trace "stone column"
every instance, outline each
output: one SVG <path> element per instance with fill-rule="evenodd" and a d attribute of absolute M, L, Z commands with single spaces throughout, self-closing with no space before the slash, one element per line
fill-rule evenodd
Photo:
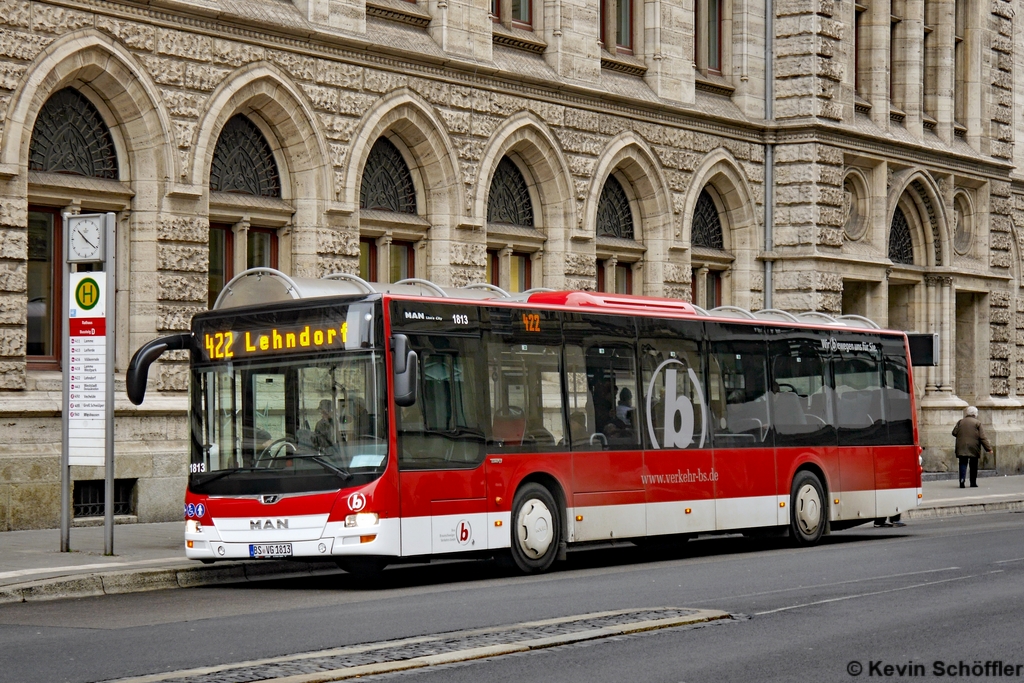
<path fill-rule="evenodd" d="M 644 262 L 642 259 L 632 264 L 633 295 L 644 295 L 645 293 L 643 284 L 644 280 Z"/>
<path fill-rule="evenodd" d="M 925 276 L 925 320 L 924 331 L 929 332 L 936 332 L 938 325 L 938 305 L 937 307 L 939 278 L 934 276 Z M 926 371 L 926 393 L 934 393 L 938 391 L 938 368 L 930 365 Z M 940 348 L 940 355 L 945 350 Z M 940 344 L 944 343 L 940 336 Z"/>
<path fill-rule="evenodd" d="M 392 241 L 392 237 L 390 232 L 376 239 L 377 253 L 377 281 L 384 283 L 390 282 L 391 270 L 390 272 L 391 255 L 390 248 Z"/>
<path fill-rule="evenodd" d="M 499 271 L 498 276 L 499 287 L 507 292 L 511 286 L 511 257 L 513 250 L 512 245 L 507 245 L 498 252 L 498 267 Z"/>
<path fill-rule="evenodd" d="M 940 277 L 941 283 L 940 352 L 941 359 L 940 366 L 939 392 L 952 395 L 951 376 L 951 366 L 955 356 L 953 347 L 953 326 L 952 322 L 955 318 L 955 300 L 952 294 L 952 277 Z"/>
<path fill-rule="evenodd" d="M 695 303 L 702 308 L 704 308 L 707 302 L 707 275 L 710 269 L 706 266 L 701 266 L 697 271 L 696 275 L 697 279 L 695 290 L 696 301 Z"/>
<path fill-rule="evenodd" d="M 236 276 L 247 269 L 248 262 L 247 255 L 247 239 L 250 222 L 246 217 L 242 220 L 232 226 L 233 240 L 233 271 Z"/>

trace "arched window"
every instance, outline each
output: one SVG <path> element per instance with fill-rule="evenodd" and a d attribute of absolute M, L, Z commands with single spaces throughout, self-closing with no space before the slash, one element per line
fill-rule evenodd
<path fill-rule="evenodd" d="M 411 173 L 401 153 L 394 144 L 384 137 L 380 137 L 374 144 L 369 153 L 362 176 L 360 196 L 360 208 L 410 214 L 416 214 L 416 192 Z"/>
<path fill-rule="evenodd" d="M 274 155 L 264 135 L 248 117 L 239 114 L 232 117 L 225 125 L 216 144 L 210 174 L 210 190 L 275 198 L 281 198 L 281 181 Z"/>
<path fill-rule="evenodd" d="M 597 209 L 597 236 L 602 237 L 610 237 L 634 240 L 634 230 L 633 217 L 628 198 L 620 182 L 613 176 L 609 176 L 602 190 Z"/>
<path fill-rule="evenodd" d="M 914 257 L 910 227 L 902 208 L 896 207 L 891 223 L 888 248 L 888 256 L 893 263 L 913 265 Z"/>
<path fill-rule="evenodd" d="M 518 167 L 506 156 L 499 162 L 493 176 L 488 195 L 487 217 L 488 223 L 499 223 L 530 227 L 534 227 L 533 209 L 526 181 Z"/>
<path fill-rule="evenodd" d="M 74 88 L 65 88 L 52 95 L 44 105 L 37 118 L 32 133 L 29 154 L 29 170 L 60 173 L 115 180 L 119 178 L 116 152 L 110 132 L 95 106 Z"/>
<path fill-rule="evenodd" d="M 691 240 L 692 246 L 716 250 L 724 250 L 724 245 L 722 225 L 718 210 L 711 196 L 706 189 L 701 191 L 696 204 L 692 221 Z"/>

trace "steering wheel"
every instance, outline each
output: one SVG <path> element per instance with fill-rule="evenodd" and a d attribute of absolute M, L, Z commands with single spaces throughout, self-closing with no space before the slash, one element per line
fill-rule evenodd
<path fill-rule="evenodd" d="M 266 445 L 255 460 L 254 466 L 258 468 L 263 460 L 269 461 L 267 467 L 270 467 L 269 463 L 279 459 L 286 459 L 291 454 L 296 453 L 297 449 L 296 444 L 289 440 L 288 437 L 281 437 Z"/>
<path fill-rule="evenodd" d="M 798 393 L 796 387 L 788 383 L 775 383 L 780 389 L 785 388 L 789 392 Z"/>

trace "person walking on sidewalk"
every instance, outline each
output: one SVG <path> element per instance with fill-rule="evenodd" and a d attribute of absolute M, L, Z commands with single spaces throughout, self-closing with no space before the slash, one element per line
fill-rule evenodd
<path fill-rule="evenodd" d="M 981 447 L 988 453 L 992 453 L 992 447 L 984 432 L 983 426 L 978 419 L 978 408 L 971 406 L 966 409 L 965 417 L 958 421 L 951 434 L 956 437 L 955 450 L 959 465 L 959 478 L 960 488 L 965 488 L 965 481 L 969 466 L 970 472 L 970 487 L 977 487 L 977 476 Z"/>

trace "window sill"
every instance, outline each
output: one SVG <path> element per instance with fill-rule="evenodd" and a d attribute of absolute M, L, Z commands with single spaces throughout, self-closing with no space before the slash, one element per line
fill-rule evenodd
<path fill-rule="evenodd" d="M 622 54 L 614 54 L 602 49 L 601 56 L 601 67 L 608 70 L 631 75 L 640 76 L 645 75 L 648 68 L 644 61 L 633 56 Z"/>
<path fill-rule="evenodd" d="M 905 122 L 906 117 L 906 113 L 903 111 L 894 107 L 890 109 L 890 121 L 892 121 L 901 124 Z"/>
<path fill-rule="evenodd" d="M 922 114 L 922 124 L 924 129 L 929 130 L 935 130 L 937 124 L 937 120 L 927 114 Z"/>
<path fill-rule="evenodd" d="M 962 124 L 958 122 L 954 121 L 953 127 L 954 129 L 954 134 L 956 137 L 965 138 L 967 131 L 967 127 Z"/>
<path fill-rule="evenodd" d="M 872 104 L 868 101 L 858 95 L 854 95 L 854 104 L 855 112 L 864 114 L 868 114 L 872 108 Z"/>
<path fill-rule="evenodd" d="M 54 204 L 66 207 L 74 198 L 88 204 L 90 210 L 107 210 L 118 211 L 130 209 L 131 200 L 136 195 L 126 184 L 115 180 L 108 180 L 67 174 L 38 172 L 28 172 L 28 181 L 33 204 Z"/>
<path fill-rule="evenodd" d="M 648 250 L 643 244 L 634 240 L 616 237 L 604 236 L 597 236 L 597 250 L 599 254 L 605 253 L 609 255 L 613 253 L 618 254 L 628 254 L 636 256 L 641 256 Z"/>
<path fill-rule="evenodd" d="M 361 226 L 372 226 L 412 230 L 425 233 L 430 227 L 430 222 L 418 215 L 381 210 L 361 209 L 359 215 Z"/>
<path fill-rule="evenodd" d="M 505 26 L 496 22 L 493 26 L 492 40 L 494 44 L 521 50 L 535 54 L 543 54 L 547 47 L 545 42 L 537 38 L 533 32 L 523 29 Z"/>
<path fill-rule="evenodd" d="M 291 204 L 281 199 L 226 192 L 210 192 L 210 222 L 235 223 L 241 220 L 243 216 L 249 216 L 250 224 L 267 227 L 282 227 L 290 223 L 295 210 Z"/>
<path fill-rule="evenodd" d="M 704 247 L 691 247 L 691 260 L 694 264 L 699 263 L 711 264 L 728 265 L 735 261 L 735 257 L 732 253 Z"/>
<path fill-rule="evenodd" d="M 430 24 L 432 17 L 420 9 L 415 3 L 404 0 L 366 0 L 366 15 L 424 28 Z"/>
<path fill-rule="evenodd" d="M 695 76 L 695 89 L 701 91 L 719 95 L 730 96 L 734 93 L 735 88 L 728 80 L 721 76 L 712 74 L 705 74 L 697 73 Z"/>

